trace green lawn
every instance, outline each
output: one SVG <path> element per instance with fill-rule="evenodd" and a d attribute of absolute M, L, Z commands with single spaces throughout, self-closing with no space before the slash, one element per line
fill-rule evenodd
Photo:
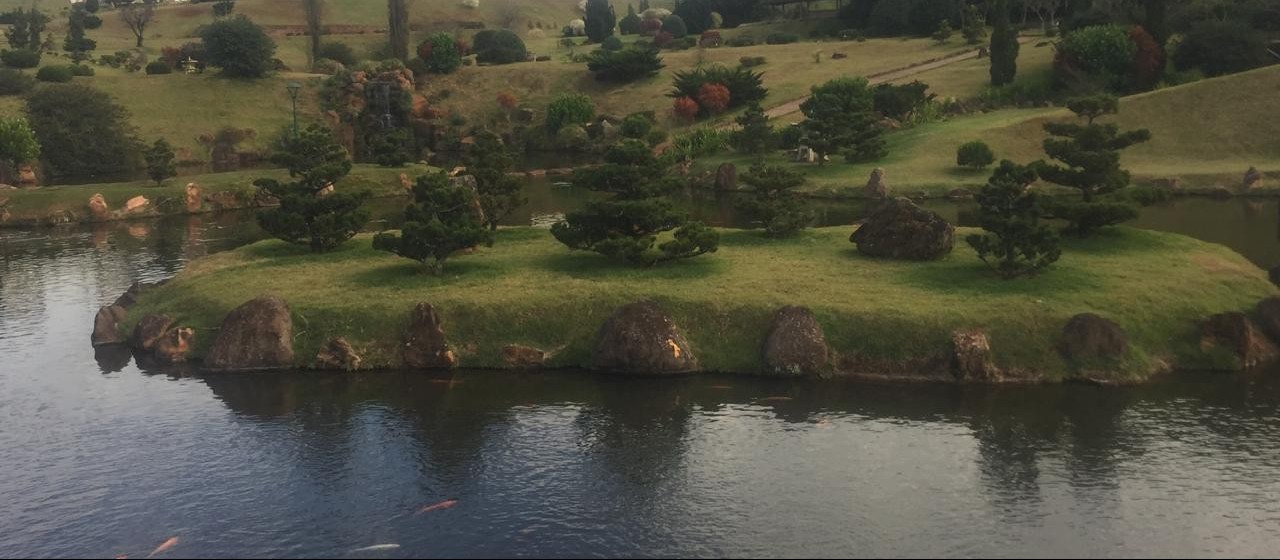
<path fill-rule="evenodd" d="M 1181 177 L 1189 187 L 1238 186 L 1245 171 L 1252 165 L 1270 174 L 1280 173 L 1280 120 L 1261 116 L 1272 110 L 1280 84 L 1280 65 L 1122 98 L 1118 117 L 1104 119 L 1118 123 L 1122 129 L 1147 128 L 1152 132 L 1153 140 L 1124 151 L 1122 162 L 1139 183 L 1157 177 Z M 957 187 L 975 187 L 984 183 L 990 171 L 972 172 L 955 166 L 956 147 L 971 140 L 987 141 L 999 158 L 1027 162 L 1042 158 L 1043 122 L 1075 118 L 1065 108 L 1009 109 L 954 118 L 946 121 L 895 131 L 888 135 L 889 156 L 873 164 L 848 165 L 839 160 L 825 166 L 792 164 L 808 172 L 811 190 L 835 194 L 853 194 L 863 186 L 873 168 L 884 167 L 891 193 L 904 195 L 922 192 L 937 195 Z M 731 154 L 699 161 L 701 167 L 709 170 L 725 160 L 748 166 L 751 158 Z M 784 161 L 781 155 L 771 157 L 776 162 Z"/>
<path fill-rule="evenodd" d="M 197 352 L 210 342 L 224 314 L 260 293 L 275 293 L 289 301 L 294 315 L 298 364 L 306 365 L 324 339 L 346 336 L 374 367 L 393 365 L 410 308 L 421 300 L 436 306 L 464 367 L 500 367 L 500 348 L 513 342 L 555 351 L 554 366 L 587 365 L 597 328 L 616 307 L 641 298 L 656 298 L 683 328 L 703 366 L 710 371 L 760 372 L 760 348 L 772 313 L 782 305 L 809 305 L 822 323 L 832 348 L 861 372 L 892 372 L 948 351 L 951 331 L 975 326 L 989 330 L 997 364 L 1039 380 L 1061 380 L 1071 369 L 1053 350 L 1057 335 L 1070 316 L 1093 311 L 1115 320 L 1128 331 L 1133 348 L 1115 374 L 1118 379 L 1139 380 L 1163 361 L 1185 367 L 1210 366 L 1214 358 L 1199 351 L 1197 321 L 1215 312 L 1245 310 L 1276 291 L 1262 271 L 1229 249 L 1177 235 L 1118 228 L 1086 241 L 1071 241 L 1061 261 L 1042 277 L 1006 282 L 991 275 L 962 242 L 949 257 L 930 263 L 895 262 L 861 257 L 847 240 L 851 227 L 817 229 L 786 241 L 769 240 L 754 231 L 724 230 L 720 252 L 654 269 L 627 268 L 593 254 L 568 251 L 545 230 L 525 228 L 500 229 L 496 246 L 450 260 L 445 277 L 426 276 L 419 264 L 371 249 L 368 236 L 360 237 L 335 253 L 318 255 L 272 240 L 198 261 L 131 311 L 131 322 L 148 313 L 168 313 L 197 330 Z"/>

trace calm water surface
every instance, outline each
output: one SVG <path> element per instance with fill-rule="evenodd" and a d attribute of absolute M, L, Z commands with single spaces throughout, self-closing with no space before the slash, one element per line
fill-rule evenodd
<path fill-rule="evenodd" d="M 1247 376 L 1185 375 L 1143 388 L 1043 387 L 954 387 L 827 382 L 793 382 L 707 376 L 670 380 L 611 379 L 573 373 L 519 374 L 464 371 L 448 379 L 409 373 L 343 375 L 295 374 L 201 377 L 178 371 L 140 371 L 126 355 L 95 354 L 87 339 L 95 307 L 110 302 L 133 281 L 169 278 L 193 258 L 255 240 L 259 235 L 243 215 L 28 232 L 0 231 L 0 556 L 144 556 L 167 537 L 179 536 L 171 556 L 775 556 L 1272 556 L 1280 545 L 1280 370 Z M 1181 231 L 1231 245 L 1263 266 L 1280 264 L 1278 203 L 1194 201 L 1147 211 L 1141 225 Z M 546 188 L 517 222 L 544 222 L 573 198 Z M 705 200 L 696 212 L 733 221 L 725 206 Z M 828 223 L 856 218 L 856 207 L 825 209 Z M 419 507 L 457 498 L 454 508 L 415 515 Z M 395 543 L 400 549 L 352 553 L 361 547 Z M 950 207 L 961 223 L 966 209 Z"/>

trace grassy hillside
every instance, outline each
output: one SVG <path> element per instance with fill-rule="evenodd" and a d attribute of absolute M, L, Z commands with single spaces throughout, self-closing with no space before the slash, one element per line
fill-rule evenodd
<path fill-rule="evenodd" d="M 912 371 L 909 365 L 948 351 L 953 329 L 980 327 L 989 331 L 997 365 L 1054 380 L 1069 374 L 1069 368 L 1053 348 L 1059 332 L 1071 315 L 1094 311 L 1115 320 L 1128 331 L 1133 348 L 1120 367 L 1118 378 L 1141 379 L 1163 361 L 1186 367 L 1213 365 L 1198 346 L 1198 320 L 1225 310 L 1245 310 L 1275 291 L 1262 271 L 1228 249 L 1177 235 L 1119 228 L 1087 240 L 1071 240 L 1061 261 L 1041 278 L 1006 282 L 994 277 L 962 242 L 941 261 L 922 263 L 879 260 L 860 256 L 848 241 L 849 227 L 813 230 L 790 240 L 768 240 L 756 232 L 724 230 L 720 252 L 654 269 L 637 269 L 564 248 L 545 230 L 525 228 L 502 229 L 494 247 L 450 260 L 444 277 L 426 275 L 419 264 L 371 249 L 369 237 L 360 237 L 333 254 L 317 255 L 271 240 L 198 261 L 131 311 L 131 322 L 148 313 L 167 313 L 197 330 L 197 350 L 208 346 L 226 312 L 261 293 L 275 293 L 289 301 L 294 315 L 298 364 L 307 365 L 324 339 L 344 335 L 373 367 L 394 365 L 409 311 L 419 300 L 434 304 L 441 314 L 449 339 L 465 367 L 499 367 L 501 347 L 515 342 L 555 351 L 554 366 L 587 365 L 597 328 L 616 307 L 644 297 L 659 300 L 685 332 L 704 369 L 752 373 L 762 369 L 760 348 L 773 312 L 782 305 L 809 305 L 822 323 L 832 349 L 862 372 Z"/>
<path fill-rule="evenodd" d="M 1122 162 L 1140 180 L 1157 177 L 1179 176 L 1191 186 L 1211 186 L 1218 183 L 1235 188 L 1249 165 L 1271 174 L 1280 173 L 1280 121 L 1269 117 L 1280 94 L 1280 66 L 1272 66 L 1240 74 L 1216 78 L 1123 98 L 1118 116 L 1105 119 L 1117 122 L 1122 129 L 1147 128 L 1154 134 L 1151 142 L 1125 150 Z M 805 166 L 813 189 L 859 189 L 875 166 L 885 168 L 890 189 L 904 195 L 921 190 L 937 192 L 960 186 L 983 184 L 989 172 L 966 171 L 955 167 L 955 148 L 970 140 L 986 141 L 999 157 L 1025 162 L 1044 158 L 1041 146 L 1045 135 L 1041 127 L 1046 121 L 1074 118 L 1066 109 L 1012 109 L 968 116 L 891 133 L 888 137 L 890 155 L 878 163 L 863 165 L 833 164 L 823 167 Z M 701 163 L 709 167 L 725 159 L 749 166 L 749 158 L 730 156 Z"/>

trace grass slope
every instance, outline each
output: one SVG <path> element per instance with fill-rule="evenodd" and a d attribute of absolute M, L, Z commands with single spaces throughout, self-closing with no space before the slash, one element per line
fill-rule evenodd
<path fill-rule="evenodd" d="M 1272 174 L 1280 172 L 1280 121 L 1267 117 L 1280 93 L 1280 65 L 1122 98 L 1118 116 L 1102 119 L 1118 123 L 1122 129 L 1147 128 L 1154 134 L 1151 142 L 1125 150 L 1122 161 L 1139 182 L 1148 178 L 1178 176 L 1192 186 L 1202 187 L 1217 184 L 1236 187 L 1250 165 Z M 814 190 L 854 195 L 875 167 L 885 167 L 891 193 L 910 194 L 920 191 L 937 194 L 956 187 L 972 187 L 984 183 L 990 171 L 972 172 L 955 166 L 956 147 L 970 140 L 983 140 L 992 147 L 998 158 L 1024 162 L 1045 158 L 1042 148 L 1044 122 L 1075 118 L 1066 108 L 1041 109 L 1011 109 L 967 116 L 893 132 L 887 137 L 890 155 L 875 164 L 848 165 L 838 161 L 824 167 L 804 166 Z M 725 160 L 748 166 L 751 158 L 731 155 L 700 162 L 709 169 Z"/>
<path fill-rule="evenodd" d="M 962 242 L 949 257 L 930 263 L 893 262 L 862 257 L 848 241 L 849 228 L 823 228 L 783 241 L 766 240 L 756 232 L 725 230 L 719 253 L 652 270 L 623 267 L 595 255 L 568 251 L 543 229 L 501 229 L 495 247 L 451 260 L 445 277 L 426 276 L 416 263 L 371 250 L 369 237 L 361 237 L 333 254 L 315 255 L 277 241 L 264 242 L 198 261 L 131 311 L 131 322 L 148 313 L 168 313 L 197 330 L 197 354 L 211 342 L 225 313 L 260 293 L 276 293 L 289 301 L 294 315 L 298 364 L 306 366 L 324 339 L 345 336 L 373 367 L 393 365 L 410 309 L 419 300 L 435 304 L 464 367 L 498 367 L 502 346 L 517 342 L 555 351 L 553 366 L 587 365 L 597 328 L 617 306 L 642 298 L 658 299 L 684 330 L 705 370 L 760 372 L 760 349 L 772 314 L 780 305 L 809 305 L 823 325 L 832 348 L 860 371 L 909 373 L 916 364 L 948 349 L 952 330 L 979 326 L 989 331 L 997 365 L 1052 381 L 1071 374 L 1052 346 L 1069 316 L 1094 311 L 1114 319 L 1129 332 L 1133 350 L 1120 366 L 1119 379 L 1139 380 L 1164 361 L 1188 368 L 1215 365 L 1198 347 L 1197 321 L 1215 312 L 1246 309 L 1275 291 L 1261 270 L 1227 248 L 1176 235 L 1118 228 L 1090 240 L 1072 242 L 1058 265 L 1041 278 L 1007 282 L 993 277 Z"/>

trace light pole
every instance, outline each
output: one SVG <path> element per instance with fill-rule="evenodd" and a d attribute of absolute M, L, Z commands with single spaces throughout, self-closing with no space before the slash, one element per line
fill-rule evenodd
<path fill-rule="evenodd" d="M 293 119 L 293 135 L 295 142 L 299 136 L 297 108 L 298 95 L 302 85 L 294 80 L 285 84 L 292 101 Z"/>

